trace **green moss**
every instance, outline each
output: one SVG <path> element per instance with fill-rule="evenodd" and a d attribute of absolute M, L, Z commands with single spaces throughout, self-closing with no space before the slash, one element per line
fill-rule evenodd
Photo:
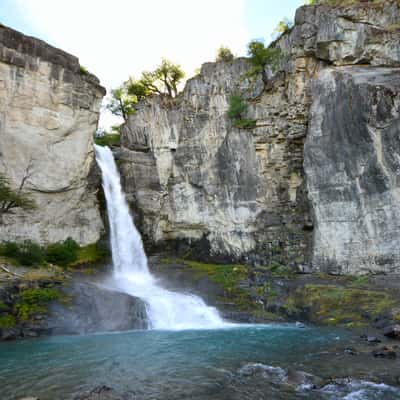
<path fill-rule="evenodd" d="M 233 302 L 239 310 L 244 311 L 259 309 L 260 305 L 253 300 L 247 291 L 239 287 L 240 282 L 248 278 L 249 271 L 247 267 L 239 264 L 208 264 L 195 261 L 185 260 L 180 259 L 176 261 L 189 267 L 193 270 L 195 279 L 199 279 L 205 276 L 222 287 L 224 291 L 224 296 L 218 300 L 222 302 Z"/>
<path fill-rule="evenodd" d="M 198 276 L 205 275 L 209 277 L 211 281 L 222 285 L 225 290 L 229 292 L 230 291 L 235 290 L 236 286 L 243 280 L 247 278 L 248 274 L 248 270 L 245 266 L 241 265 L 219 264 L 208 264 L 195 261 L 181 260 L 182 263 L 188 266 L 194 270 Z"/>
<path fill-rule="evenodd" d="M 352 278 L 354 279 L 350 284 L 351 287 L 355 288 L 359 288 L 367 286 L 369 283 L 369 276 L 367 275 L 364 275 L 356 277 Z"/>
<path fill-rule="evenodd" d="M 21 299 L 16 305 L 16 310 L 18 317 L 21 321 L 26 321 L 30 319 L 33 315 L 38 314 L 42 314 L 47 312 L 47 305 L 50 301 L 58 299 L 60 297 L 60 293 L 57 289 L 51 288 L 38 288 L 36 289 L 25 289 L 20 293 Z"/>
<path fill-rule="evenodd" d="M 102 146 L 109 146 L 107 147 L 115 146 L 119 146 L 120 144 L 120 134 L 106 134 L 102 136 L 96 136 L 94 140 L 97 145 Z"/>
<path fill-rule="evenodd" d="M 16 324 L 16 320 L 14 316 L 9 314 L 5 314 L 7 315 L 1 315 L 0 318 L 0 328 L 11 328 L 15 326 Z"/>
<path fill-rule="evenodd" d="M 4 302 L 0 301 L 0 312 L 8 310 L 9 308 Z"/>
<path fill-rule="evenodd" d="M 257 294 L 260 296 L 264 296 L 268 299 L 277 297 L 278 295 L 277 291 L 273 288 L 273 286 L 271 282 L 268 282 L 264 284 L 264 285 L 257 288 Z"/>
<path fill-rule="evenodd" d="M 110 252 L 109 252 L 108 248 L 102 245 L 98 242 L 85 246 L 79 248 L 76 261 L 70 264 L 71 267 L 74 267 L 85 264 L 93 264 L 101 261 L 105 259 L 110 256 Z"/>
<path fill-rule="evenodd" d="M 289 316 L 298 314 L 300 311 L 295 300 L 293 298 L 289 297 L 289 299 L 288 297 L 283 305 L 283 309 L 284 308 L 286 312 Z"/>
<path fill-rule="evenodd" d="M 306 308 L 310 308 L 310 318 L 316 322 L 332 325 L 341 324 L 361 323 L 368 319 L 372 319 L 383 312 L 389 310 L 394 304 L 394 300 L 386 293 L 371 290 L 330 285 L 324 285 L 308 284 L 303 287 L 298 289 L 291 295 L 287 301 L 288 306 L 294 311 Z"/>

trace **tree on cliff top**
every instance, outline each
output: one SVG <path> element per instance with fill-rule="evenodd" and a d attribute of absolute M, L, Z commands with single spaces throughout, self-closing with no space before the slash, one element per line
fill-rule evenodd
<path fill-rule="evenodd" d="M 18 208 L 26 210 L 30 210 L 35 209 L 36 205 L 34 201 L 30 196 L 30 195 L 23 191 L 24 186 L 30 176 L 29 170 L 31 169 L 29 165 L 26 170 L 19 186 L 17 190 L 11 189 L 9 181 L 4 175 L 0 174 L 0 225 L 2 222 L 2 218 L 4 214 L 11 213 Z"/>
<path fill-rule="evenodd" d="M 128 90 L 127 83 L 123 83 L 121 86 L 111 91 L 111 97 L 106 107 L 115 115 L 122 117 L 125 120 L 135 111 L 134 106 L 137 102 L 137 99 L 129 94 Z"/>
<path fill-rule="evenodd" d="M 217 52 L 216 61 L 218 62 L 225 61 L 223 62 L 228 62 L 233 61 L 234 57 L 233 53 L 232 52 L 228 47 L 222 46 L 217 50 Z"/>
<path fill-rule="evenodd" d="M 135 111 L 135 107 L 138 102 L 153 94 L 158 94 L 172 98 L 176 96 L 178 92 L 178 86 L 185 75 L 181 67 L 164 58 L 160 65 L 153 71 L 147 72 L 143 72 L 141 78 L 137 80 L 132 78 L 125 82 L 118 88 L 112 91 L 112 97 L 107 107 L 114 115 L 122 116 L 125 120 Z"/>
<path fill-rule="evenodd" d="M 263 41 L 258 39 L 256 39 L 251 41 L 248 45 L 248 52 L 249 60 L 252 66 L 252 68 L 248 74 L 252 76 L 262 73 L 264 81 L 266 79 L 265 72 L 265 66 L 270 65 L 273 70 L 277 69 L 282 58 L 281 50 L 278 48 L 266 47 Z"/>

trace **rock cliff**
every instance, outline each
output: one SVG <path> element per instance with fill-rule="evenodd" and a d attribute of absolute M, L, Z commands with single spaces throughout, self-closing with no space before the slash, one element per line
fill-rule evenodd
<path fill-rule="evenodd" d="M 88 244 L 98 240 L 102 226 L 95 193 L 96 188 L 90 184 L 90 175 L 94 164 L 93 143 L 93 135 L 97 127 L 101 100 L 105 93 L 97 78 L 81 69 L 77 58 L 36 39 L 24 35 L 6 27 L 0 25 L 0 172 L 9 177 L 12 188 L 18 188 L 25 177 L 24 189 L 32 194 L 37 206 L 33 212 L 22 211 L 6 215 L 0 229 L 0 240 L 21 240 L 30 239 L 40 242 L 52 242 L 63 240 L 69 236 L 81 244 Z"/>
<path fill-rule="evenodd" d="M 140 227 L 149 244 L 179 244 L 196 256 L 246 261 L 257 264 L 286 263 L 303 270 L 323 270 L 340 273 L 358 273 L 370 271 L 395 271 L 400 255 L 400 233 L 397 197 L 399 189 L 398 170 L 400 121 L 399 117 L 400 35 L 400 7 L 397 1 L 384 1 L 379 3 L 364 2 L 349 6 L 333 7 L 325 5 L 305 6 L 297 10 L 294 27 L 273 44 L 286 56 L 278 71 L 267 69 L 263 77 L 248 78 L 249 63 L 246 59 L 204 64 L 199 75 L 188 81 L 182 93 L 173 101 L 154 96 L 141 104 L 122 129 L 120 159 L 125 188 Z M 249 104 L 248 117 L 258 120 L 254 129 L 236 129 L 226 116 L 229 96 L 238 92 Z"/>

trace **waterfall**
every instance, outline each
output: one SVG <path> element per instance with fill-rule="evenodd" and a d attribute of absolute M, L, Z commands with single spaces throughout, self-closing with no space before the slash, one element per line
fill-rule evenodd
<path fill-rule="evenodd" d="M 146 303 L 147 312 L 151 328 L 156 329 L 171 329 L 175 330 L 182 329 L 218 328 L 230 325 L 223 321 L 214 307 L 207 306 L 201 298 L 195 295 L 173 292 L 162 287 L 148 269 L 148 264 L 141 237 L 135 226 L 120 183 L 120 177 L 111 150 L 107 147 L 95 146 L 96 160 L 102 172 L 103 187 L 106 199 L 110 230 L 110 236 L 113 266 L 113 275 L 112 279 L 115 286 L 122 291 L 140 298 Z"/>

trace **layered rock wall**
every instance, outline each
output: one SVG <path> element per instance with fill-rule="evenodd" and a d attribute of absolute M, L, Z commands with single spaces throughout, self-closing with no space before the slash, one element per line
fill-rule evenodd
<path fill-rule="evenodd" d="M 400 231 L 396 209 L 398 134 L 398 79 L 400 71 L 400 9 L 397 1 L 378 3 L 363 3 L 345 7 L 333 7 L 322 5 L 301 7 L 296 13 L 295 26 L 275 43 L 285 57 L 278 71 L 265 70 L 266 79 L 248 77 L 249 65 L 246 59 L 204 64 L 199 75 L 188 81 L 182 94 L 172 101 L 154 97 L 143 103 L 123 128 L 121 158 L 124 185 L 142 231 L 151 244 L 174 242 L 189 243 L 193 254 L 265 264 L 275 261 L 292 265 L 302 270 L 323 270 L 342 273 L 358 273 L 368 271 L 395 271 L 397 266 Z M 250 106 L 247 117 L 258 120 L 254 129 L 236 129 L 226 115 L 230 94 L 241 94 Z M 364 174 L 364 182 L 359 186 L 351 180 Z"/>
<path fill-rule="evenodd" d="M 36 39 L 24 35 L 0 25 L 0 172 L 8 177 L 13 188 L 17 189 L 26 176 L 23 190 L 31 194 L 36 203 L 36 210 L 30 211 L 17 210 L 12 214 L 5 215 L 0 230 L 0 240 L 21 240 L 30 239 L 40 242 L 52 242 L 63 240 L 69 236 L 81 244 L 93 243 L 98 239 L 102 228 L 95 192 L 98 188 L 90 186 L 90 173 L 94 165 L 93 136 L 97 126 L 101 100 L 105 93 L 97 78 L 81 69 L 77 58 Z"/>

